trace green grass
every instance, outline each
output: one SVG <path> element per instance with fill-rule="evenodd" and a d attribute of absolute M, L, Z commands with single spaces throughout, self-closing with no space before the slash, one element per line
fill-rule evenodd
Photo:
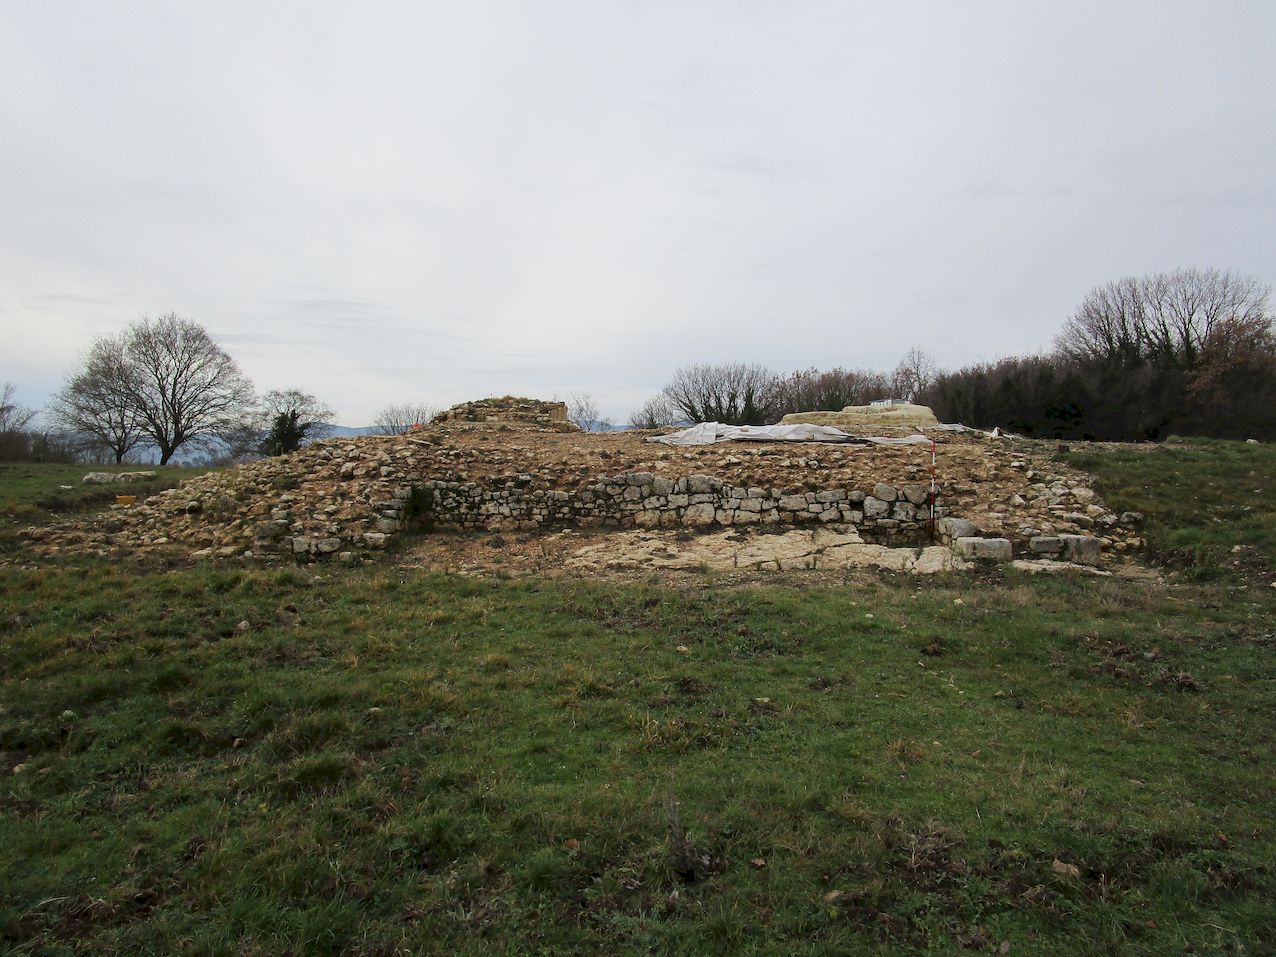
<path fill-rule="evenodd" d="M 1195 580 L 1160 585 L 1116 580 L 867 576 L 851 585 L 734 585 L 466 579 L 391 568 L 165 569 L 87 562 L 0 569 L 0 938 L 13 953 L 169 954 L 620 953 L 798 954 L 999 952 L 1018 954 L 1273 952 L 1276 827 L 1270 743 L 1276 730 L 1271 591 Z"/>
<path fill-rule="evenodd" d="M 1148 518 L 1147 536 L 1152 559 L 1174 567 L 1187 569 L 1200 578 L 1231 579 L 1276 577 L 1276 446 L 1219 440 L 1174 441 L 1160 445 L 1098 446 L 1093 451 L 1071 452 L 1060 457 L 1069 464 L 1095 473 L 1098 489 L 1117 509 L 1143 512 Z"/>
<path fill-rule="evenodd" d="M 141 498 L 174 486 L 184 479 L 206 473 L 211 469 L 174 466 L 129 465 L 119 466 L 96 466 L 32 463 L 0 463 L 0 528 L 9 533 L 15 526 L 43 523 L 101 508 L 113 502 L 117 494 L 137 495 Z M 132 483 L 103 485 L 82 483 L 83 476 L 90 471 L 103 472 L 157 471 L 157 478 Z"/>

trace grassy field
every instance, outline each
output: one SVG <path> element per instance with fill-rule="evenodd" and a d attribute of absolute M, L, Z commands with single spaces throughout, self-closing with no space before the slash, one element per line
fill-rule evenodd
<path fill-rule="evenodd" d="M 0 462 L 0 537 L 11 537 L 16 526 L 43 523 L 80 514 L 104 507 L 114 501 L 117 494 L 131 494 L 143 498 L 158 491 L 173 487 L 181 480 L 210 471 L 205 468 L 139 465 L 112 466 L 56 465 Z M 81 479 L 88 471 L 107 472 L 156 471 L 156 478 L 125 484 L 84 484 Z"/>
<path fill-rule="evenodd" d="M 1146 512 L 1150 537 L 1178 568 L 1167 583 L 988 575 L 919 580 L 878 574 L 844 586 L 817 585 L 799 575 L 755 585 L 434 577 L 392 567 L 150 568 L 92 562 L 0 569 L 0 941 L 11 953 L 466 954 L 1265 953 L 1276 951 L 1276 812 L 1271 745 L 1276 729 L 1276 590 L 1269 587 L 1272 551 L 1209 575 L 1215 547 L 1269 541 L 1272 516 L 1230 509 L 1235 471 L 1270 487 L 1274 464 L 1266 448 L 1224 445 L 1081 453 L 1117 506 Z M 40 494 L 4 487 L 6 500 Z"/>
<path fill-rule="evenodd" d="M 1199 580 L 1276 579 L 1276 446 L 1217 440 L 1194 440 L 1155 445 L 1102 446 L 1061 456 L 1067 463 L 1095 474 L 1100 492 L 1122 508 L 1145 512 L 1152 519 L 1148 534 L 1150 559 L 1186 571 Z"/>

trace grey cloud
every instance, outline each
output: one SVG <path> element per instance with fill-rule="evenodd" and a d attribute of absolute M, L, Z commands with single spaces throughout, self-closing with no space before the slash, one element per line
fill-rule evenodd
<path fill-rule="evenodd" d="M 1266 3 L 1204 4 L 843 4 L 812 0 L 788 3 L 481 0 L 365 8 L 343 3 L 67 4 L 8 4 L 0 37 L 0 319 L 8 334 L 0 371 L 39 405 L 89 338 L 171 309 L 207 324 L 264 388 L 312 385 L 354 425 L 403 395 L 434 402 L 520 387 L 546 393 L 593 392 L 607 414 L 621 419 L 681 362 L 741 360 L 788 366 L 890 364 L 917 342 L 951 365 L 1044 345 L 1090 286 L 1122 275 L 1192 265 L 1228 266 L 1273 282 L 1276 116 L 1276 7 Z"/>

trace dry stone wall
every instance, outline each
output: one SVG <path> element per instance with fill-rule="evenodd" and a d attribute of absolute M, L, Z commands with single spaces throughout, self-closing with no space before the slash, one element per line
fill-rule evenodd
<path fill-rule="evenodd" d="M 564 429 L 575 429 L 569 421 L 567 404 L 559 402 L 507 396 L 465 402 L 452 407 L 436 416 L 432 423 L 440 425 L 450 423 L 483 424 L 499 425 L 504 424 L 528 425 Z"/>
<path fill-rule="evenodd" d="M 920 484 L 901 488 L 879 483 L 870 491 L 839 489 L 786 493 L 778 489 L 736 486 L 709 475 L 691 475 L 673 481 L 647 472 L 631 472 L 603 478 L 577 491 L 533 488 L 531 475 L 521 476 L 499 489 L 472 483 L 426 481 L 398 501 L 419 501 L 416 517 L 433 526 L 454 529 L 532 529 L 551 524 L 570 524 L 582 527 L 691 527 L 814 522 L 854 524 L 878 537 L 915 536 L 929 518 L 929 490 Z M 402 504 L 388 503 L 382 509 L 387 518 L 403 512 Z"/>
<path fill-rule="evenodd" d="M 176 552 L 197 557 L 357 559 L 361 553 L 386 547 L 407 528 L 469 531 L 565 527 L 710 530 L 743 526 L 853 527 L 869 543 L 912 546 L 929 540 L 929 456 L 911 448 L 773 447 L 669 449 L 651 446 L 640 435 L 571 435 L 550 427 L 496 429 L 483 425 L 436 427 L 406 436 L 328 441 L 282 456 L 189 479 L 176 488 L 92 518 L 24 530 L 36 554 L 70 552 L 107 555 Z M 1100 546 L 1119 552 L 1136 539 L 1126 519 L 1111 514 L 1079 477 L 1061 470 L 1039 474 L 1030 455 L 958 436 L 940 453 L 938 539 L 955 550 L 989 561 L 1003 556 L 1061 558 L 1090 555 Z M 1070 544 L 1073 534 L 1094 544 Z"/>

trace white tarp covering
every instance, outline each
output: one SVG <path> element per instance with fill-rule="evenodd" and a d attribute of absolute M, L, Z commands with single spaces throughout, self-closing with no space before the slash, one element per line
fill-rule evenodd
<path fill-rule="evenodd" d="M 921 434 L 903 437 L 874 437 L 856 436 L 833 427 L 808 424 L 761 426 L 734 426 L 710 422 L 698 424 L 674 433 L 652 437 L 647 441 L 680 446 L 697 446 L 732 441 L 765 441 L 863 443 L 879 445 L 907 445 L 930 444 L 932 440 Z"/>

